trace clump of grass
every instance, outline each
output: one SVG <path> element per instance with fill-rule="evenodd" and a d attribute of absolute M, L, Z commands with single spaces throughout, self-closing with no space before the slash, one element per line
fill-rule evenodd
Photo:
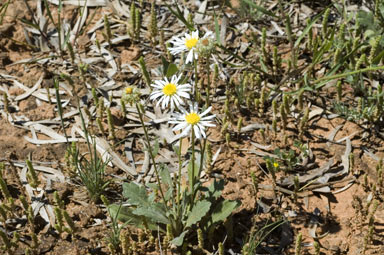
<path fill-rule="evenodd" d="M 275 230 L 283 224 L 285 224 L 286 223 L 282 220 L 279 220 L 271 223 L 268 221 L 260 228 L 259 228 L 255 225 L 251 228 L 250 232 L 245 241 L 242 247 L 242 255 L 249 255 L 256 254 L 258 253 L 258 249 L 261 243 Z"/>

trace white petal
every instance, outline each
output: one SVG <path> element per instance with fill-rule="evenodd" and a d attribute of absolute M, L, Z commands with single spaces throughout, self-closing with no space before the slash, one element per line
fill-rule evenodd
<path fill-rule="evenodd" d="M 183 103 L 183 102 L 179 96 L 180 95 L 174 95 L 174 99 L 177 106 Z"/>
<path fill-rule="evenodd" d="M 186 128 L 189 124 L 186 122 L 182 122 L 184 123 L 180 123 L 173 128 L 172 131 L 178 131 L 178 130 Z"/>
<path fill-rule="evenodd" d="M 183 74 L 179 74 L 179 76 L 177 76 L 175 82 L 178 83 L 182 75 Z"/>
<path fill-rule="evenodd" d="M 154 100 L 162 96 L 162 93 L 158 93 L 154 94 L 155 93 L 151 94 L 150 99 L 150 100 Z"/>
<path fill-rule="evenodd" d="M 200 119 L 202 120 L 210 120 L 215 118 L 217 116 L 215 115 L 208 115 L 210 116 L 206 116 L 202 118 Z"/>
<path fill-rule="evenodd" d="M 203 37 L 203 38 L 212 37 L 213 37 L 213 32 L 211 31 L 210 31 L 206 32 L 206 33 Z"/>
<path fill-rule="evenodd" d="M 177 82 L 177 76 L 175 75 L 174 74 L 171 78 L 171 83 L 175 84 L 177 86 L 178 85 Z"/>
<path fill-rule="evenodd" d="M 163 100 L 161 108 L 164 109 L 165 109 L 168 104 L 169 100 L 169 97 L 167 96 L 163 98 L 165 99 Z"/>
<path fill-rule="evenodd" d="M 189 100 L 190 96 L 188 93 L 183 92 L 179 92 L 178 95 L 182 97 L 188 98 Z"/>
<path fill-rule="evenodd" d="M 175 95 L 173 99 L 174 99 L 175 108 L 176 107 L 177 107 L 183 102 L 179 99 L 181 98 L 177 95 Z"/>
<path fill-rule="evenodd" d="M 193 128 L 195 136 L 197 139 L 200 139 L 201 135 L 200 136 L 200 131 L 197 125 L 194 125 Z"/>
<path fill-rule="evenodd" d="M 171 108 L 172 113 L 174 109 L 174 100 L 172 97 L 170 100 Z"/>
<path fill-rule="evenodd" d="M 183 116 L 189 113 L 187 111 L 184 107 L 180 107 L 179 111 L 180 109 L 180 112 L 184 113 L 179 115 L 182 116 Z"/>
<path fill-rule="evenodd" d="M 216 125 L 206 121 L 200 121 L 200 124 L 206 127 L 215 127 Z"/>
<path fill-rule="evenodd" d="M 204 112 L 200 114 L 201 117 L 205 115 L 209 112 L 211 112 L 209 111 L 213 108 L 211 106 L 207 108 Z"/>
<path fill-rule="evenodd" d="M 155 84 L 161 87 L 162 89 L 166 83 L 166 82 L 162 80 L 158 80 L 154 82 L 156 83 Z"/>
<path fill-rule="evenodd" d="M 198 113 L 198 104 L 197 103 L 193 103 L 193 111 L 196 113 Z"/>
<path fill-rule="evenodd" d="M 170 119 L 168 122 L 168 123 L 173 124 L 177 124 L 178 125 L 186 122 L 182 121 L 180 121 L 176 119 Z"/>
<path fill-rule="evenodd" d="M 164 97 L 161 97 L 157 103 L 156 106 L 157 108 L 164 99 Z"/>
<path fill-rule="evenodd" d="M 204 127 L 201 127 L 199 124 L 201 134 L 203 138 L 206 138 L 206 135 L 204 131 Z"/>
<path fill-rule="evenodd" d="M 184 136 L 188 135 L 191 129 L 191 125 L 188 125 L 184 131 L 183 131 L 181 135 Z"/>
<path fill-rule="evenodd" d="M 193 57 L 194 53 L 192 48 L 188 53 L 186 60 L 186 64 L 187 64 L 191 62 L 192 64 L 193 60 L 194 56 Z"/>
<path fill-rule="evenodd" d="M 192 32 L 192 37 L 195 38 L 199 38 L 199 34 L 198 30 L 196 30 Z"/>
<path fill-rule="evenodd" d="M 181 84 L 183 85 L 179 85 L 178 88 L 181 89 L 190 89 L 192 86 L 189 84 Z"/>

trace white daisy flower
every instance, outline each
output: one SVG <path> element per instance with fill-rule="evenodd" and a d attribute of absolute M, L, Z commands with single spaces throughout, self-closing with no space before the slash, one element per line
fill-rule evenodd
<path fill-rule="evenodd" d="M 186 33 L 184 37 L 182 38 L 177 37 L 173 37 L 171 41 L 170 41 L 173 45 L 173 47 L 169 48 L 170 52 L 172 55 L 176 55 L 182 52 L 187 51 L 188 51 L 188 54 L 186 60 L 186 64 L 193 61 L 193 60 L 198 58 L 198 56 L 196 53 L 196 46 L 199 40 L 199 35 L 198 30 L 194 31 L 190 34 Z"/>
<path fill-rule="evenodd" d="M 192 87 L 190 84 L 178 84 L 181 77 L 181 73 L 179 76 L 173 75 L 170 82 L 166 77 L 162 80 L 155 81 L 151 86 L 156 89 L 151 93 L 150 97 L 151 101 L 160 98 L 155 106 L 159 106 L 161 103 L 161 108 L 164 109 L 168 106 L 169 102 L 171 105 L 171 111 L 173 111 L 175 107 L 178 107 L 184 103 L 181 97 L 189 99 L 190 97 L 189 93 Z"/>
<path fill-rule="evenodd" d="M 181 107 L 181 113 L 175 114 L 175 117 L 170 120 L 169 123 L 178 124 L 171 130 L 174 131 L 183 130 L 179 137 L 187 136 L 193 128 L 194 135 L 197 139 L 206 138 L 205 129 L 207 127 L 212 127 L 216 126 L 212 122 L 215 117 L 215 115 L 206 116 L 210 111 L 212 107 L 208 107 L 204 112 L 200 113 L 198 111 L 198 106 L 195 102 L 195 104 L 190 104 L 190 110 L 188 111 Z"/>

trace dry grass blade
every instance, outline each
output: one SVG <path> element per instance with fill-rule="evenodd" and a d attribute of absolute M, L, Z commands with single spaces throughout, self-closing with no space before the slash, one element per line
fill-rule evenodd
<path fill-rule="evenodd" d="M 46 202 L 42 202 L 46 199 L 42 199 L 44 198 L 45 190 L 40 188 L 36 189 L 32 189 L 30 185 L 27 180 L 27 168 L 25 165 L 20 173 L 20 180 L 22 184 L 23 182 L 27 195 L 29 196 L 29 200 L 32 201 L 31 208 L 32 206 L 34 216 L 40 215 L 45 221 L 47 224 L 42 231 L 47 232 L 49 228 L 54 226 L 55 220 L 55 216 L 53 212 L 53 208 L 48 204 Z M 38 170 L 38 167 L 36 167 L 36 170 Z"/>
<path fill-rule="evenodd" d="M 210 17 L 206 17 L 204 20 L 204 17 L 207 7 L 208 0 L 206 0 L 202 2 L 199 8 L 197 13 L 194 18 L 194 23 L 197 24 L 204 24 L 210 22 Z"/>
<path fill-rule="evenodd" d="M 127 140 L 124 145 L 124 151 L 127 158 L 134 171 L 136 171 L 135 162 L 134 157 L 133 159 L 132 145 L 133 147 L 134 138 L 132 137 L 128 137 Z"/>
<path fill-rule="evenodd" d="M 64 5 L 69 5 L 82 6 L 86 5 L 87 7 L 91 7 L 106 6 L 108 1 L 109 0 L 49 0 L 47 1 L 53 4 L 58 5 L 60 4 L 60 2 Z"/>
<path fill-rule="evenodd" d="M 334 163 L 334 159 L 332 157 L 327 163 L 320 167 L 306 172 L 306 174 L 299 176 L 299 183 L 301 184 L 305 184 L 309 182 L 310 181 L 322 176 L 328 171 L 329 171 L 331 167 Z M 279 180 L 279 185 L 286 186 L 290 186 L 294 185 L 294 176 L 290 176 L 285 178 L 280 182 Z"/>
<path fill-rule="evenodd" d="M 97 137 L 96 136 L 94 142 L 89 136 L 89 140 L 91 143 L 95 142 L 97 151 L 98 151 L 103 159 L 104 163 L 105 162 L 109 161 L 109 165 L 112 166 L 112 164 L 116 166 L 120 169 L 133 176 L 137 175 L 136 171 L 124 163 L 120 158 L 112 149 L 109 145 L 107 141 L 101 138 Z M 77 126 L 73 129 L 84 138 L 85 138 L 84 132 Z"/>
<path fill-rule="evenodd" d="M 339 126 L 335 127 L 329 135 L 327 139 L 332 142 L 334 139 L 337 133 L 343 126 L 344 125 L 337 125 Z M 329 148 L 331 144 L 330 142 L 329 142 L 326 143 Z"/>
<path fill-rule="evenodd" d="M 40 86 L 44 76 L 42 74 L 39 79 L 32 88 L 29 88 L 25 86 L 16 80 L 14 80 L 14 85 L 22 89 L 26 92 L 16 97 L 15 100 L 18 101 L 22 100 L 28 97 L 34 93 Z"/>
<path fill-rule="evenodd" d="M 73 28 L 70 32 L 70 36 L 69 41 L 71 44 L 74 44 L 80 30 L 81 30 L 85 23 L 88 16 L 88 8 L 86 7 L 85 6 L 82 13 L 75 24 Z"/>
<path fill-rule="evenodd" d="M 65 177 L 63 173 L 62 172 L 50 167 L 41 166 L 37 165 L 33 165 L 35 170 L 42 172 L 46 177 L 47 178 L 52 180 L 52 177 L 58 181 L 63 182 L 65 182 Z M 13 162 L 13 163 L 16 167 L 20 167 L 25 168 L 27 164 L 18 162 Z"/>
<path fill-rule="evenodd" d="M 348 137 L 346 140 L 346 147 L 345 152 L 341 157 L 343 168 L 343 172 L 342 170 L 341 174 L 348 174 L 349 172 L 350 161 L 349 157 L 352 151 L 351 141 Z"/>

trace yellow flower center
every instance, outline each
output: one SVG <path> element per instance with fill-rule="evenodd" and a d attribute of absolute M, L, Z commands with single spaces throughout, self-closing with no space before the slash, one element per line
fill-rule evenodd
<path fill-rule="evenodd" d="M 187 122 L 188 123 L 192 125 L 193 125 L 197 124 L 200 120 L 200 116 L 196 113 L 192 113 L 194 112 L 187 114 L 185 117 L 185 118 Z"/>
<path fill-rule="evenodd" d="M 276 162 L 275 161 L 273 165 L 275 168 L 279 167 L 279 164 Z"/>
<path fill-rule="evenodd" d="M 133 88 L 132 87 L 128 87 L 125 89 L 125 93 L 128 94 L 132 94 L 133 90 Z"/>
<path fill-rule="evenodd" d="M 168 96 L 172 96 L 173 95 L 177 92 L 177 88 L 175 84 L 171 83 L 166 84 L 163 88 L 163 93 Z"/>
<path fill-rule="evenodd" d="M 198 42 L 198 38 L 189 38 L 191 39 L 187 39 L 185 42 L 185 45 L 189 50 L 196 46 L 197 42 Z"/>

